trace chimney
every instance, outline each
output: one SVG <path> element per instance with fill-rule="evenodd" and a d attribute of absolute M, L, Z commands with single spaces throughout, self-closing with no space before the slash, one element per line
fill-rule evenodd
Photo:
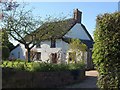
<path fill-rule="evenodd" d="M 77 9 L 75 9 L 74 12 L 74 19 L 76 22 L 77 23 L 81 23 L 82 13 L 82 12 Z"/>

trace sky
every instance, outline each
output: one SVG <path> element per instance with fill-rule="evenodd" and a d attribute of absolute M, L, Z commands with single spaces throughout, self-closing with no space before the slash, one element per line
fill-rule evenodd
<path fill-rule="evenodd" d="M 48 15 L 49 15 L 53 17 L 59 17 L 60 15 L 65 16 L 69 17 L 67 18 L 71 18 L 73 17 L 73 13 L 74 9 L 78 8 L 81 12 L 82 10 L 82 22 L 85 26 L 92 37 L 93 37 L 93 33 L 95 29 L 96 21 L 96 17 L 100 14 L 108 13 L 112 13 L 116 11 L 118 11 L 118 2 L 30 2 L 28 3 L 27 1 L 28 5 L 26 8 L 27 9 L 35 8 L 33 10 L 34 17 L 35 16 L 42 16 L 40 17 L 45 18 L 47 14 Z"/>

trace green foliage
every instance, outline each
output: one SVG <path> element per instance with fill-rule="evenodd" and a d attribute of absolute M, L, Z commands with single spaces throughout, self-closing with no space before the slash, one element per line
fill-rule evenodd
<path fill-rule="evenodd" d="M 74 63 L 76 58 L 76 52 L 74 50 L 73 52 L 69 52 L 69 54 L 68 63 L 72 61 L 72 63 Z"/>
<path fill-rule="evenodd" d="M 77 51 L 75 50 L 80 51 L 86 51 L 86 47 L 87 48 L 85 44 L 84 44 L 78 39 L 72 39 L 70 45 L 70 49 Z"/>
<path fill-rule="evenodd" d="M 3 67 L 14 68 L 18 70 L 22 70 L 35 72 L 44 71 L 42 72 L 47 71 L 45 72 L 52 71 L 60 71 L 75 70 L 84 69 L 85 66 L 84 63 L 70 64 L 56 64 L 46 63 L 32 62 L 28 63 L 23 61 L 19 61 L 15 60 L 17 61 L 3 61 L 1 66 Z"/>
<path fill-rule="evenodd" d="M 92 57 L 97 69 L 99 73 L 98 84 L 99 87 L 102 88 L 106 89 L 119 88 L 120 84 L 120 72 L 119 74 L 120 70 L 120 45 L 119 47 L 120 43 L 120 12 L 114 12 L 116 13 L 112 13 L 110 14 L 106 13 L 103 15 L 101 15 L 97 16 L 96 25 L 96 29 L 94 33 L 94 40 L 95 42 L 93 50 L 93 55 Z"/>
<path fill-rule="evenodd" d="M 0 41 L 2 42 L 2 45 L 6 46 L 8 44 L 9 40 L 8 39 L 8 35 L 6 31 L 4 30 L 0 30 L 0 37 L 2 37 Z"/>
<path fill-rule="evenodd" d="M 70 61 L 77 63 L 79 61 L 85 60 L 84 59 L 84 54 L 87 48 L 87 46 L 78 39 L 72 39 L 70 40 L 69 51 L 70 51 L 69 54 L 69 61 L 67 62 L 72 62 Z M 80 58 L 78 57 L 81 57 L 79 60 L 75 60 L 77 59 Z M 82 53 L 82 56 L 81 55 Z M 83 60 L 80 60 L 81 59 Z"/>
<path fill-rule="evenodd" d="M 8 47 L 10 51 L 14 48 L 14 46 L 10 41 L 9 43 L 8 34 L 6 31 L 7 30 L 0 30 L 0 41 L 1 41 L 3 46 L 7 46 Z"/>
<path fill-rule="evenodd" d="M 4 30 L 0 30 L 0 40 L 2 45 L 0 47 L 0 51 L 2 51 L 2 59 L 8 59 L 10 52 L 10 50 L 12 50 L 14 46 L 13 44 L 9 42 L 8 37 L 8 33 Z"/>
<path fill-rule="evenodd" d="M 6 46 L 0 46 L 0 51 L 2 51 L 2 60 L 7 59 L 8 59 L 10 52 L 8 47 Z"/>

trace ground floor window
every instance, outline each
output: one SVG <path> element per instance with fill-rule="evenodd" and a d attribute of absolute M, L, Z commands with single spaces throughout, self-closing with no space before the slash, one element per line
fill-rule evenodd
<path fill-rule="evenodd" d="M 36 60 L 41 60 L 41 52 L 37 52 L 36 55 Z"/>
<path fill-rule="evenodd" d="M 57 53 L 51 53 L 51 57 L 52 63 L 57 63 L 58 59 L 57 61 Z"/>
<path fill-rule="evenodd" d="M 56 41 L 57 40 L 53 39 L 51 41 L 51 48 L 55 48 L 56 46 Z"/>
<path fill-rule="evenodd" d="M 68 61 L 69 62 L 75 63 L 76 61 L 76 52 L 69 52 L 69 56 Z"/>

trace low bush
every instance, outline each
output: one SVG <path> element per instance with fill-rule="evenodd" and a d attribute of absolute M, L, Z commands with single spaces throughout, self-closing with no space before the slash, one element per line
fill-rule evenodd
<path fill-rule="evenodd" d="M 82 63 L 65 64 L 55 64 L 47 63 L 33 62 L 28 63 L 28 62 L 17 60 L 19 61 L 15 60 L 17 61 L 3 61 L 1 65 L 3 68 L 6 67 L 10 68 L 14 68 L 18 70 L 32 71 L 32 72 L 36 71 L 34 72 L 43 71 L 64 71 L 71 70 L 84 69 L 85 66 L 84 63 L 80 62 Z"/>

